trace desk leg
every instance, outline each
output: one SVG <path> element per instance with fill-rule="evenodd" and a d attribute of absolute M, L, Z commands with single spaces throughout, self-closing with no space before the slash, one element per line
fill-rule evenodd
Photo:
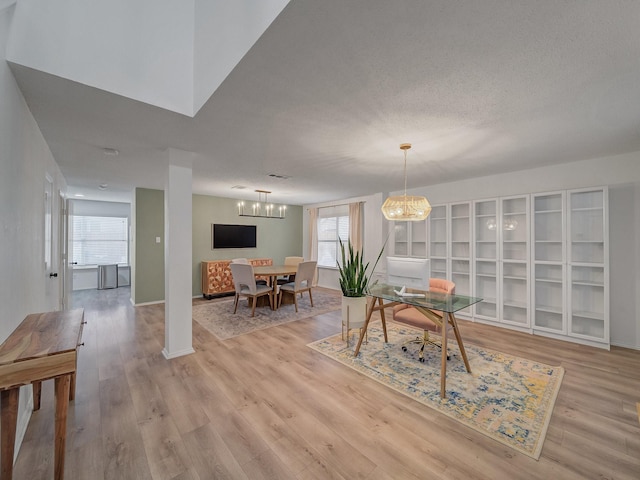
<path fill-rule="evenodd" d="M 362 329 L 361 330 L 359 339 L 358 343 L 354 352 L 354 357 L 357 357 L 358 354 L 367 331 L 371 316 L 374 310 L 375 305 L 376 297 L 371 297 L 368 307 L 368 312 Z"/>
<path fill-rule="evenodd" d="M 17 419 L 19 394 L 19 387 L 1 391 L 1 396 L 0 403 L 1 417 L 0 422 L 1 446 L 0 469 L 1 467 L 0 477 L 4 480 L 11 480 L 13 472 L 13 466 Z"/>
<path fill-rule="evenodd" d="M 387 332 L 385 315 L 384 310 L 384 306 L 383 299 L 379 297 L 379 306 L 384 335 L 385 344 L 386 343 L 388 343 L 388 337 Z"/>
<path fill-rule="evenodd" d="M 71 375 L 66 375 L 55 378 L 55 437 L 54 460 L 54 480 L 62 480 L 64 476 L 65 445 L 66 441 L 66 432 L 67 414 L 69 401 L 70 383 L 70 379 Z"/>
<path fill-rule="evenodd" d="M 452 325 L 460 351 L 464 361 L 467 372 L 471 373 L 470 365 L 467 357 L 466 352 L 458 327 L 457 322 L 453 313 L 448 313 L 448 322 Z"/>
<path fill-rule="evenodd" d="M 442 399 L 446 398 L 446 378 L 447 356 L 447 326 L 446 321 L 442 323 L 441 351 L 442 349 L 441 358 L 441 390 L 440 395 Z"/>

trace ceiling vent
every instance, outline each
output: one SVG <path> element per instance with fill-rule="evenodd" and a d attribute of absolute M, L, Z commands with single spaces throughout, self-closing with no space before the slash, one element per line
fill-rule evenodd
<path fill-rule="evenodd" d="M 290 179 L 291 177 L 287 175 L 284 175 L 272 173 L 273 174 L 268 174 L 269 177 L 280 179 Z"/>

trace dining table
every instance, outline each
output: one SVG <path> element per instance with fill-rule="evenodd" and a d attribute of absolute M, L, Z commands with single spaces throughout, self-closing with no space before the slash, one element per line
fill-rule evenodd
<path fill-rule="evenodd" d="M 272 294 L 274 301 L 273 310 L 277 309 L 278 286 L 277 281 L 277 277 L 295 274 L 297 271 L 298 265 L 266 265 L 264 266 L 254 266 L 253 268 L 255 276 L 263 276 L 269 277 L 269 285 L 271 285 L 273 290 Z"/>

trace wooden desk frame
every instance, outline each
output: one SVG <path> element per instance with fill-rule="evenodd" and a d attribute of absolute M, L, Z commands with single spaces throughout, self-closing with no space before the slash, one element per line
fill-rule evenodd
<path fill-rule="evenodd" d="M 454 314 L 449 312 L 443 312 L 444 317 L 439 315 L 428 309 L 420 306 L 411 305 L 436 324 L 441 328 L 441 347 L 442 352 L 441 357 L 441 382 L 440 395 L 442 399 L 446 398 L 446 377 L 447 355 L 447 323 L 452 326 L 467 372 L 471 374 L 471 370 L 457 322 Z M 358 343 L 354 352 L 354 356 L 358 355 L 365 335 L 367 331 L 371 317 L 374 312 L 379 311 L 383 328 L 385 343 L 388 343 L 388 337 L 384 310 L 404 303 L 397 301 L 391 301 L 385 304 L 382 297 L 371 296 L 367 308 L 367 314 L 364 325 L 361 331 Z"/>
<path fill-rule="evenodd" d="M 40 409 L 41 382 L 50 379 L 55 380 L 55 399 L 54 478 L 60 480 L 64 478 L 64 464 L 68 403 L 75 398 L 75 379 L 77 368 L 77 353 L 84 323 L 84 311 L 79 309 L 70 311 L 40 313 L 27 316 L 17 328 L 0 347 L 0 479 L 9 480 L 13 477 L 13 466 L 20 387 L 24 385 L 33 384 L 34 410 Z"/>

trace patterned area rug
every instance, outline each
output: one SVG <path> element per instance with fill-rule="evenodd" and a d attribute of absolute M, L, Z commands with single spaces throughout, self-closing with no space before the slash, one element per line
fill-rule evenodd
<path fill-rule="evenodd" d="M 535 459 L 539 458 L 556 397 L 564 374 L 563 367 L 554 367 L 468 344 L 465 345 L 472 372 L 468 373 L 455 341 L 448 341 L 451 357 L 447 366 L 446 399 L 440 399 L 440 351 L 435 347 L 425 349 L 425 364 L 417 360 L 417 345 L 408 345 L 408 352 L 403 352 L 401 346 L 404 341 L 416 337 L 420 332 L 388 322 L 389 343 L 385 345 L 381 325 L 369 326 L 368 344 L 363 344 L 357 359 L 352 356 L 357 337 L 353 334 L 349 348 L 339 334 L 308 344 L 311 348 L 338 361 L 387 386 L 447 415 L 484 434 Z"/>
<path fill-rule="evenodd" d="M 298 296 L 298 310 L 296 314 L 294 304 L 284 304 L 277 310 L 273 311 L 268 307 L 256 307 L 255 316 L 251 317 L 251 311 L 246 298 L 241 298 L 238 305 L 237 313 L 233 314 L 234 304 L 233 296 L 226 300 L 194 305 L 192 313 L 193 319 L 221 340 L 226 339 L 290 322 L 336 310 L 341 308 L 341 295 L 337 293 L 326 292 L 319 289 L 312 289 L 312 295 L 315 306 L 311 307 L 308 294 L 304 292 L 302 300 Z"/>

